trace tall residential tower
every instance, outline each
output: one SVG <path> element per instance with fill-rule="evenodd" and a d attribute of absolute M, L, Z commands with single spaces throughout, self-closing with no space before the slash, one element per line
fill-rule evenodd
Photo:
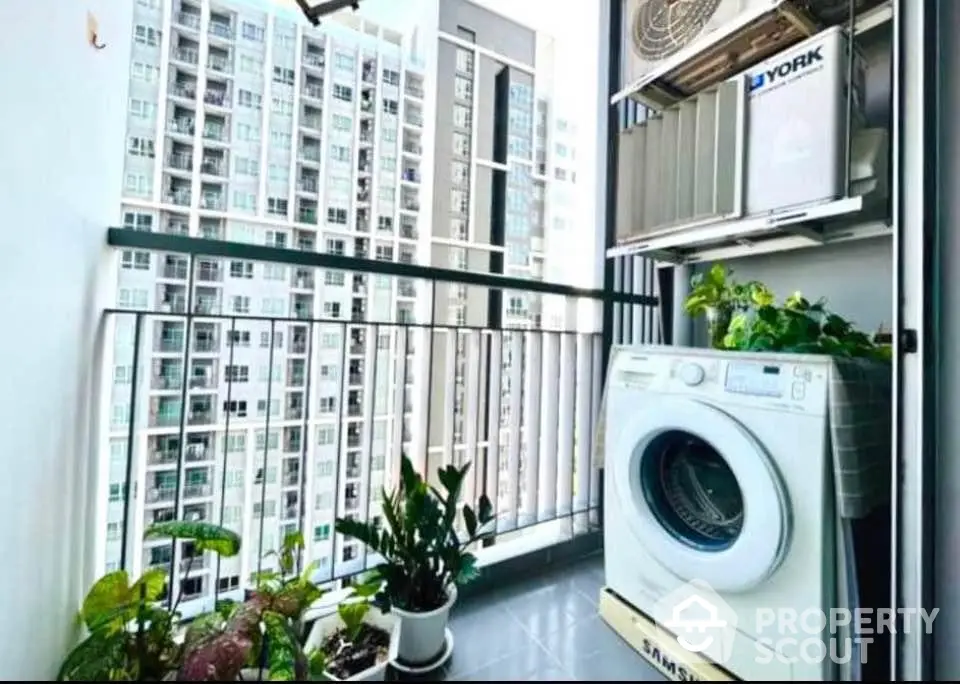
<path fill-rule="evenodd" d="M 240 0 L 136 0 L 129 93 L 124 201 L 118 216 L 125 228 L 378 259 L 542 277 L 549 227 L 563 224 L 561 195 L 575 173 L 557 164 L 573 147 L 552 140 L 566 126 L 551 112 L 549 66 L 553 44 L 536 33 L 468 2 L 433 0 L 417 25 L 398 31 L 348 12 L 310 28 L 292 8 Z M 463 347 L 450 359 L 431 349 L 446 349 L 441 333 L 409 332 L 390 323 L 425 322 L 433 309 L 437 324 L 495 326 L 539 324 L 544 304 L 529 296 L 475 297 L 463 288 L 436 287 L 433 306 L 428 284 L 389 277 L 199 257 L 191 267 L 184 256 L 129 252 L 121 255 L 117 306 L 161 315 L 115 315 L 113 390 L 103 554 L 108 569 L 123 564 L 135 574 L 149 567 L 172 568 L 187 611 L 209 608 L 216 597 L 238 597 L 264 551 L 275 549 L 288 531 L 303 530 L 309 559 L 319 562 L 318 580 L 362 569 L 364 551 L 332 534 L 335 515 L 376 516 L 378 492 L 403 450 L 419 453 L 446 443 L 431 428 L 449 433 L 451 447 L 464 442 Z M 244 551 L 220 565 L 186 543 L 141 539 L 151 522 L 177 518 L 221 522 L 243 535 Z M 441 418 L 445 383 L 436 379 L 450 361 L 457 369 L 451 428 Z M 510 357 L 504 355 L 504 391 L 509 393 Z M 122 538 L 125 500 L 129 536 Z"/>

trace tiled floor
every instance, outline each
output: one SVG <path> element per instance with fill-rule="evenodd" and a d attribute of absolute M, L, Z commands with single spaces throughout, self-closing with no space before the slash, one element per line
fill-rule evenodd
<path fill-rule="evenodd" d="M 447 681 L 664 681 L 663 677 L 649 666 L 597 616 L 598 598 L 603 579 L 601 558 L 596 557 L 554 571 L 547 575 L 471 599 L 455 607 L 450 626 L 455 638 L 454 655 L 444 674 L 428 677 L 434 682 L 441 677 Z"/>

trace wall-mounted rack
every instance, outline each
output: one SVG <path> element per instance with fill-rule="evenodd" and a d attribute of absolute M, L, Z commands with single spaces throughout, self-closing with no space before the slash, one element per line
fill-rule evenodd
<path fill-rule="evenodd" d="M 878 237 L 891 234 L 886 201 L 888 133 L 882 129 L 862 129 L 863 71 L 858 52 L 846 38 L 844 77 L 835 76 L 828 91 L 845 93 L 829 113 L 812 104 L 817 111 L 841 120 L 832 143 L 816 142 L 819 151 L 805 154 L 831 154 L 831 149 L 844 158 L 828 165 L 840 174 L 826 192 L 793 198 L 777 178 L 766 173 L 766 147 L 771 123 L 779 118 L 770 108 L 737 116 L 737 124 L 704 147 L 703 136 L 732 114 L 712 114 L 718 107 L 704 109 L 700 99 L 720 86 L 716 84 L 674 104 L 662 99 L 667 106 L 620 135 L 620 189 L 618 193 L 618 244 L 607 251 L 607 258 L 644 256 L 669 265 L 761 254 Z M 845 8 L 833 1 L 834 13 L 846 9 L 842 26 L 831 30 L 854 38 L 889 22 L 893 14 L 891 1 L 847 0 Z M 752 35 L 754 44 L 766 44 L 755 35 L 760 10 L 755 7 L 727 26 L 714 27 L 709 35 L 711 46 Z M 820 24 L 814 30 L 814 36 L 801 44 L 783 35 L 773 37 L 792 43 L 786 51 L 768 58 L 770 66 L 754 64 L 753 73 L 761 74 L 798 58 L 808 46 L 822 44 L 825 35 Z M 649 84 L 666 74 L 678 75 L 676 62 L 692 64 L 701 59 L 687 49 L 649 75 Z M 741 193 L 746 190 L 743 149 L 755 150 L 746 168 L 752 169 L 752 206 L 747 206 Z M 754 144 L 747 145 L 743 126 L 755 117 L 764 132 L 754 131 Z M 764 12 L 785 12 L 790 1 L 763 4 Z M 633 84 L 612 99 L 631 97 L 644 101 Z M 761 76 L 748 76 L 748 90 L 765 87 Z M 728 199 L 730 178 L 736 187 L 733 204 Z M 731 142 L 726 151 L 715 142 L 721 138 Z M 816 10 L 818 0 L 803 5 Z M 743 79 L 727 79 L 722 87 Z M 688 123 L 685 131 L 674 120 Z M 798 97 L 808 103 L 802 88 Z M 831 1 L 821 0 L 821 10 Z M 649 174 L 645 167 L 660 170 Z"/>

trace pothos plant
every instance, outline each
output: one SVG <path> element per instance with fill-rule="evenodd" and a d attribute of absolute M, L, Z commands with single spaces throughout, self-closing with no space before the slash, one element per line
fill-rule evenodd
<path fill-rule="evenodd" d="M 732 280 L 732 272 L 718 264 L 692 282 L 693 288 L 686 302 L 686 310 L 690 315 L 706 315 L 711 344 L 713 348 L 746 351 L 776 351 L 891 360 L 891 346 L 876 343 L 866 334 L 856 329 L 852 323 L 828 309 L 824 298 L 812 304 L 797 291 L 778 305 L 771 290 L 756 280 L 742 285 Z M 710 315 L 718 309 L 727 314 Z"/>
<path fill-rule="evenodd" d="M 58 673 L 57 681 L 159 681 L 176 668 L 182 656 L 183 647 L 175 643 L 174 634 L 179 625 L 178 600 L 169 610 L 159 602 L 167 583 L 167 572 L 161 568 L 146 570 L 140 578 L 133 582 L 125 570 L 113 571 L 100 578 L 89 591 L 78 616 L 88 634 L 67 656 Z M 145 538 L 168 538 L 191 541 L 198 552 L 210 551 L 224 557 L 236 556 L 240 548 L 240 537 L 230 530 L 204 522 L 188 521 L 169 521 L 152 525 L 145 533 Z"/>
<path fill-rule="evenodd" d="M 451 586 L 464 584 L 478 577 L 477 558 L 468 550 L 471 545 L 493 533 L 487 527 L 494 517 L 492 504 L 486 495 L 480 496 L 476 509 L 460 502 L 464 482 L 471 464 L 460 467 L 449 465 L 438 470 L 439 489 L 428 484 L 417 472 L 408 458 L 404 456 L 401 462 L 400 483 L 393 492 L 381 491 L 383 517 L 386 522 L 385 530 L 375 523 L 340 517 L 335 522 L 336 531 L 361 542 L 384 559 L 375 569 L 384 582 L 384 587 L 377 597 L 377 604 L 388 610 L 391 605 L 412 612 L 427 612 L 443 606 L 447 600 Z"/>
<path fill-rule="evenodd" d="M 271 551 L 267 556 L 277 555 L 279 569 L 258 572 L 253 575 L 254 589 L 243 603 L 224 602 L 213 612 L 195 619 L 186 632 L 185 651 L 177 677 L 180 681 L 234 681 L 240 679 L 245 668 L 257 669 L 256 680 L 295 681 L 307 679 L 308 663 L 300 643 L 301 619 L 304 613 L 324 592 L 313 583 L 312 578 L 317 569 L 316 563 L 309 564 L 301 573 L 296 574 L 296 563 L 304 545 L 301 532 L 287 534 L 279 551 Z"/>

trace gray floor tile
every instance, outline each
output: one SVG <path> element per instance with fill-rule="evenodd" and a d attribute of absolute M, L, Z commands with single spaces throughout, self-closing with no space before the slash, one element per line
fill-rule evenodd
<path fill-rule="evenodd" d="M 528 646 L 518 652 L 500 659 L 476 671 L 469 672 L 462 676 L 454 676 L 455 680 L 464 681 L 518 681 L 531 680 L 543 672 L 552 671 L 562 672 L 556 662 L 540 645 L 530 641 Z"/>
<path fill-rule="evenodd" d="M 450 624 L 455 636 L 455 651 L 450 664 L 441 672 L 433 673 L 420 681 L 666 681 L 663 677 L 645 661 L 598 617 L 597 608 L 603 577 L 602 558 L 596 557 L 555 570 L 541 577 L 523 581 L 496 591 L 476 596 L 455 606 Z"/>
<path fill-rule="evenodd" d="M 446 670 L 452 675 L 456 676 L 478 670 L 507 656 L 528 649 L 535 644 L 529 634 L 513 617 L 500 602 L 492 602 L 488 605 L 484 604 L 482 596 L 456 609 L 451 617 L 450 627 L 453 632 L 455 641 L 454 654 Z"/>

